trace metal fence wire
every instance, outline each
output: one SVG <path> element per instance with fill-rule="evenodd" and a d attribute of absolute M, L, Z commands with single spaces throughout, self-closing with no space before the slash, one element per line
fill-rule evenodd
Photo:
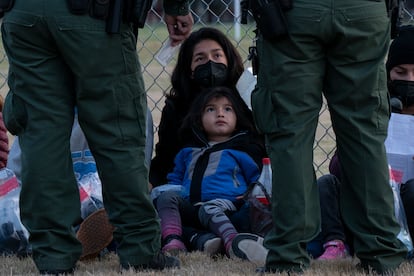
<path fill-rule="evenodd" d="M 162 109 L 164 105 L 165 95 L 171 88 L 170 82 L 170 78 L 175 62 L 175 58 L 166 66 L 162 66 L 154 57 L 163 45 L 168 39 L 168 34 L 163 19 L 162 1 L 154 0 L 144 28 L 139 30 L 137 49 L 140 60 L 146 88 L 148 105 L 152 114 L 154 125 L 154 144 L 156 144 L 158 139 L 157 133 Z M 208 26 L 217 28 L 224 32 L 231 39 L 243 58 L 245 67 L 249 67 L 250 63 L 248 59 L 248 47 L 252 45 L 255 35 L 255 22 L 249 14 L 247 24 L 240 24 L 241 15 L 240 0 L 192 0 L 190 3 L 190 9 L 193 15 L 195 23 L 194 30 L 204 26 Z M 332 129 L 329 113 L 326 103 L 321 108 L 319 121 L 314 144 L 314 164 L 316 175 L 320 176 L 327 173 L 329 161 L 335 149 L 335 136 Z M 7 80 L 8 61 L 2 48 L 0 59 L 0 92 L 4 97 L 8 91 Z"/>

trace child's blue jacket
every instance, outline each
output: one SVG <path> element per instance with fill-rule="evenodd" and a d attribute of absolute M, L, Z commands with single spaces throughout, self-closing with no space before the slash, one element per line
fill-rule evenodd
<path fill-rule="evenodd" d="M 259 166 L 249 154 L 262 154 L 261 148 L 254 144 L 250 143 L 250 134 L 247 132 L 239 132 L 226 141 L 210 146 L 202 136 L 196 136 L 202 141 L 201 146 L 186 147 L 179 151 L 175 159 L 175 166 L 173 171 L 167 175 L 168 183 L 183 186 L 183 197 L 189 199 L 194 203 L 201 201 L 206 201 L 217 198 L 226 199 L 236 202 L 238 197 L 245 193 L 249 184 L 259 178 L 260 172 Z"/>

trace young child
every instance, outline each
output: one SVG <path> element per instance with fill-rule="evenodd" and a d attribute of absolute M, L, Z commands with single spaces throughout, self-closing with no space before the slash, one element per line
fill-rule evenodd
<path fill-rule="evenodd" d="M 252 142 L 252 137 L 255 132 L 254 126 L 242 111 L 242 103 L 229 88 L 221 87 L 209 88 L 198 96 L 184 121 L 183 126 L 180 131 L 182 136 L 192 135 L 196 138 L 193 143 L 180 150 L 176 157 L 174 170 L 167 176 L 169 184 L 182 186 L 180 192 L 174 191 L 163 192 L 155 201 L 161 222 L 163 252 L 176 253 L 187 250 L 182 238 L 182 226 L 190 226 L 210 231 L 220 237 L 227 256 L 232 255 L 232 242 L 238 233 L 231 220 L 245 203 L 241 198 L 250 183 L 257 180 L 260 173 L 260 169 L 252 156 L 262 153 L 261 145 Z M 258 240 L 258 236 L 251 234 L 243 234 L 243 238 Z M 235 255 L 243 258 L 239 252 L 234 252 Z M 217 247 L 217 252 L 209 252 L 218 253 L 221 249 Z"/>

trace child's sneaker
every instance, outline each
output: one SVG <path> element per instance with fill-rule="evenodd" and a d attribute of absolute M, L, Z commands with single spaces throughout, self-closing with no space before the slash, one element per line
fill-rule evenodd
<path fill-rule="evenodd" d="M 233 239 L 229 254 L 231 258 L 233 254 L 234 255 L 242 259 L 248 260 L 253 263 L 260 267 L 265 265 L 266 258 L 268 253 L 268 249 L 263 246 L 263 238 L 257 235 L 248 233 L 240 233 Z"/>
<path fill-rule="evenodd" d="M 220 238 L 214 234 L 209 232 L 199 232 L 192 236 L 190 240 L 191 245 L 198 250 L 203 252 L 207 254 L 208 255 L 213 256 L 222 252 L 223 250 L 223 244 L 221 238 Z"/>
<path fill-rule="evenodd" d="M 216 237 L 206 240 L 203 246 L 203 252 L 211 256 L 213 256 L 219 254 L 223 249 L 223 244 L 221 238 L 217 237 Z"/>
<path fill-rule="evenodd" d="M 340 240 L 333 240 L 324 244 L 323 246 L 325 250 L 324 253 L 316 260 L 332 260 L 341 259 L 345 258 L 349 256 L 348 250 L 346 248 L 344 243 Z"/>
<path fill-rule="evenodd" d="M 178 254 L 183 252 L 187 252 L 186 246 L 184 244 L 181 240 L 177 239 L 171 239 L 169 242 L 164 245 L 162 249 L 162 253 L 167 253 L 174 256 L 178 255 Z"/>

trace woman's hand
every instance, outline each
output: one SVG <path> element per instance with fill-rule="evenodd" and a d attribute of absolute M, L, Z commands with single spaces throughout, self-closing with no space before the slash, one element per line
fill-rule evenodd
<path fill-rule="evenodd" d="M 171 46 L 175 46 L 180 44 L 182 42 L 190 35 L 194 22 L 194 21 L 192 16 L 190 12 L 188 15 L 182 16 L 174 16 L 166 14 L 165 13 L 164 19 L 166 23 L 169 34 L 169 35 L 171 42 Z"/>

